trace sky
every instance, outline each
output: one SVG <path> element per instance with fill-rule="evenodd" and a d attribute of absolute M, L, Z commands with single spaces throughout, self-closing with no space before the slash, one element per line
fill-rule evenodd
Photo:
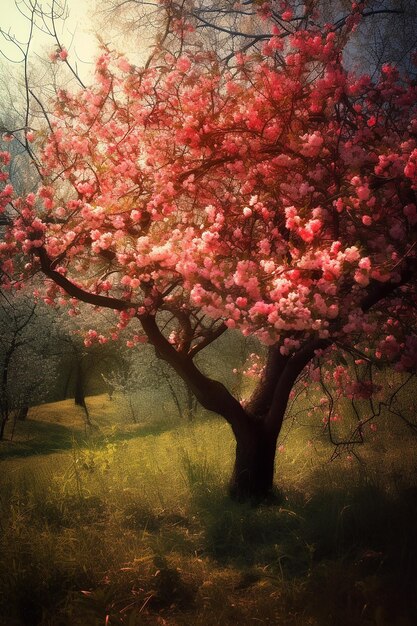
<path fill-rule="evenodd" d="M 90 16 L 95 7 L 95 0 L 67 0 L 69 14 L 65 24 L 59 24 L 59 34 L 63 44 L 69 51 L 73 60 L 77 60 L 79 72 L 83 76 L 88 75 L 98 48 L 97 40 L 94 30 L 94 26 Z M 30 26 L 29 21 L 22 16 L 16 5 L 20 7 L 22 11 L 28 12 L 25 8 L 25 0 L 1 0 L 0 27 L 4 32 L 9 32 L 22 42 L 27 41 Z M 43 55 L 54 48 L 54 43 L 51 38 L 38 31 L 36 31 L 31 50 L 37 54 Z M 19 60 L 19 54 L 13 45 L 2 39 L 0 48 L 11 60 Z M 51 3 L 39 0 L 39 4 L 47 7 Z"/>

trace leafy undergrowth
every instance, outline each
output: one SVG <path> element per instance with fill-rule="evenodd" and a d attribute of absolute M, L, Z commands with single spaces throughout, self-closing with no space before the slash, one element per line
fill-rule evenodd
<path fill-rule="evenodd" d="M 322 438 L 295 426 L 278 453 L 276 482 L 282 489 L 276 504 L 257 508 L 232 502 L 224 495 L 233 455 L 233 442 L 227 425 L 213 418 L 189 424 L 166 421 L 156 424 L 111 426 L 114 407 L 103 395 L 88 401 L 97 428 L 90 434 L 85 431 L 81 415 L 68 402 L 42 407 L 18 428 L 14 443 L 3 442 L 0 481 L 0 624 L 10 626 L 71 626 L 163 624 L 174 625 L 212 625 L 243 624 L 405 626 L 417 623 L 417 487 L 412 474 L 415 442 L 403 431 L 387 425 L 369 438 L 369 445 L 360 452 L 361 462 L 342 455 L 330 464 L 330 449 Z"/>

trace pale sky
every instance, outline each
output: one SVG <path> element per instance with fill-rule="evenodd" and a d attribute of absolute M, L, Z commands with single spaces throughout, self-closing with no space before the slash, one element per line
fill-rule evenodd
<path fill-rule="evenodd" d="M 62 43 L 69 51 L 73 62 L 76 59 L 81 76 L 87 76 L 93 60 L 97 52 L 97 41 L 94 31 L 94 27 L 90 15 L 91 10 L 94 9 L 95 0 L 67 0 L 69 16 L 64 25 L 58 22 L 59 29 L 58 33 Z M 14 35 L 22 42 L 27 41 L 30 24 L 21 14 L 17 8 L 15 0 L 0 0 L 0 28 L 4 31 L 9 32 Z M 54 49 L 53 39 L 36 30 L 35 32 L 32 45 L 32 51 L 42 55 Z M 19 54 L 12 44 L 8 44 L 3 37 L 0 46 L 6 55 L 14 60 L 19 59 Z M 17 0 L 17 4 L 27 13 L 24 0 Z M 51 3 L 40 0 L 38 3 L 47 7 Z"/>
<path fill-rule="evenodd" d="M 132 62 L 140 64 L 146 61 L 149 53 L 149 46 L 154 42 L 154 34 L 148 30 L 123 29 L 112 23 L 111 16 L 101 14 L 99 19 L 93 17 L 96 9 L 103 9 L 102 3 L 98 0 L 66 0 L 68 11 L 68 17 L 64 24 L 60 21 L 57 22 L 58 32 L 62 45 L 70 52 L 69 60 L 73 66 L 76 62 L 78 72 L 81 78 L 88 83 L 93 69 L 93 62 L 99 51 L 97 36 L 101 20 L 101 33 L 106 42 L 112 42 L 119 51 L 128 53 Z M 27 41 L 30 25 L 29 21 L 22 16 L 16 5 L 26 12 L 25 5 L 35 2 L 35 0 L 0 0 L 0 29 L 15 35 L 22 42 Z M 43 57 L 47 57 L 49 53 L 55 49 L 55 44 L 53 39 L 36 30 L 31 46 L 32 58 L 34 52 Z M 19 60 L 19 52 L 0 35 L 0 50 L 14 60 Z M 44 6 L 47 12 L 52 0 L 37 0 L 38 5 Z M 65 1 L 57 0 L 57 3 Z"/>

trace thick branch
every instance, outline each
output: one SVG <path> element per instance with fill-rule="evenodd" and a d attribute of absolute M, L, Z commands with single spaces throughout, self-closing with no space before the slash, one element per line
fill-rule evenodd
<path fill-rule="evenodd" d="M 222 415 L 230 424 L 234 432 L 241 432 L 249 421 L 248 415 L 241 405 L 230 393 L 223 384 L 204 375 L 189 357 L 177 352 L 161 332 L 157 324 L 154 316 L 147 315 L 138 317 L 150 342 L 156 349 L 158 356 L 170 364 L 177 373 L 191 389 L 202 406 L 208 410 Z"/>
<path fill-rule="evenodd" d="M 195 358 L 196 354 L 205 348 L 212 343 L 225 332 L 227 328 L 225 324 L 221 324 L 216 330 L 210 332 L 198 343 L 194 345 L 189 349 L 188 354 L 189 358 Z"/>
<path fill-rule="evenodd" d="M 276 385 L 269 410 L 265 420 L 265 429 L 275 436 L 279 433 L 284 417 L 289 395 L 298 377 L 304 368 L 310 361 L 314 357 L 317 350 L 322 350 L 330 346 L 332 342 L 330 339 L 314 339 L 307 342 L 304 346 L 288 359 L 287 363 Z"/>
<path fill-rule="evenodd" d="M 137 304 L 116 298 L 92 293 L 83 289 L 72 282 L 60 273 L 53 269 L 53 263 L 43 247 L 36 249 L 36 253 L 39 259 L 42 271 L 47 277 L 51 279 L 67 293 L 71 296 L 81 301 L 98 306 L 120 311 L 131 309 L 137 307 Z"/>
<path fill-rule="evenodd" d="M 280 346 L 277 344 L 269 347 L 267 360 L 260 380 L 248 402 L 245 408 L 250 413 L 255 416 L 263 416 L 267 414 L 270 408 L 275 389 L 282 373 L 290 358 L 281 354 L 280 350 Z"/>
<path fill-rule="evenodd" d="M 369 311 L 372 307 L 392 294 L 398 288 L 410 282 L 415 278 L 417 271 L 417 260 L 413 258 L 408 260 L 407 267 L 403 272 L 399 281 L 382 283 L 377 281 L 371 281 L 367 291 L 367 295 L 362 300 L 360 306 L 363 312 Z"/>
<path fill-rule="evenodd" d="M 400 15 L 404 13 L 404 11 L 395 9 L 374 9 L 362 12 L 361 14 L 362 18 L 365 18 L 375 16 L 375 15 L 394 14 Z M 333 30 L 338 30 L 345 26 L 347 19 L 351 16 L 351 12 L 335 22 L 334 25 Z"/>

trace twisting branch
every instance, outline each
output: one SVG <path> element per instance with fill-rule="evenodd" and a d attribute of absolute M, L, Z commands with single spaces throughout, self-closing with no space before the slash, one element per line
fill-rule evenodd
<path fill-rule="evenodd" d="M 120 299 L 89 292 L 81 288 L 61 274 L 53 269 L 53 264 L 44 247 L 36 248 L 35 254 L 39 259 L 42 272 L 51 279 L 69 295 L 81 301 L 101 307 L 109 308 L 115 310 L 122 311 L 136 308 L 140 305 Z"/>

